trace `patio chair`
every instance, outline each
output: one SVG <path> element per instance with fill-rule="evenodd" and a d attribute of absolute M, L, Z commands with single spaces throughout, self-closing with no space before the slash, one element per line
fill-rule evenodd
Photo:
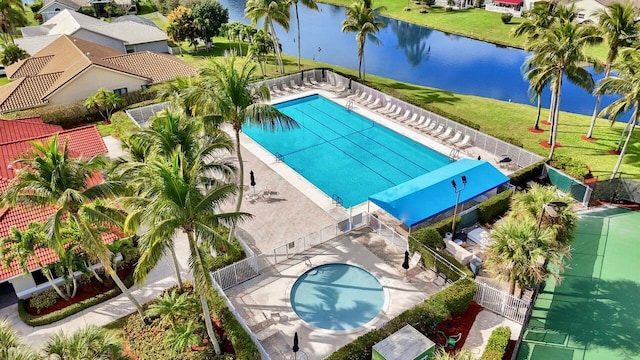
<path fill-rule="evenodd" d="M 283 90 L 287 93 L 291 93 L 295 91 L 294 90 L 288 87 L 286 83 L 282 83 L 281 86 Z"/>
<path fill-rule="evenodd" d="M 397 121 L 400 122 L 404 123 L 405 122 L 409 119 L 411 115 L 411 111 L 410 110 L 406 110 L 406 112 L 401 116 L 396 118 Z"/>
<path fill-rule="evenodd" d="M 405 114 L 402 113 L 403 109 L 401 107 L 397 107 L 399 108 L 392 114 L 388 116 L 395 119 L 401 119 L 404 117 L 409 115 L 411 111 L 407 110 L 403 113 Z"/>
<path fill-rule="evenodd" d="M 444 125 L 440 124 L 436 129 L 431 132 L 431 135 L 435 137 L 442 133 L 444 129 Z"/>
<path fill-rule="evenodd" d="M 366 96 L 366 92 L 363 91 L 359 89 L 356 89 L 355 93 L 347 97 L 348 98 L 354 101 L 357 101 L 355 100 Z"/>
<path fill-rule="evenodd" d="M 380 113 L 384 113 L 390 110 L 392 106 L 394 106 L 391 102 L 387 102 L 387 103 L 383 108 L 375 110 L 378 111 Z"/>
<path fill-rule="evenodd" d="M 445 140 L 452 136 L 453 128 L 449 127 L 445 130 L 445 132 L 438 136 L 439 139 L 444 140 Z"/>
<path fill-rule="evenodd" d="M 424 124 L 427 120 L 425 117 L 426 116 L 419 116 L 421 117 L 417 120 L 411 123 L 410 126 L 417 128 L 418 128 Z"/>
<path fill-rule="evenodd" d="M 453 145 L 457 148 L 462 150 L 467 148 L 473 146 L 472 141 L 471 143 L 470 135 L 465 135 L 461 141 Z"/>
<path fill-rule="evenodd" d="M 405 120 L 407 121 L 402 121 L 400 122 L 405 122 L 406 125 L 413 126 L 413 124 L 417 123 L 418 119 L 418 114 L 414 112 L 410 119 Z"/>
<path fill-rule="evenodd" d="M 375 101 L 370 104 L 368 104 L 364 105 L 370 109 L 375 109 L 382 106 L 381 104 L 381 100 L 380 98 L 376 98 Z"/>
<path fill-rule="evenodd" d="M 457 131 L 453 137 L 449 139 L 446 140 L 446 142 L 450 144 L 454 144 L 459 141 L 460 141 L 462 137 L 462 133 L 459 131 Z"/>
<path fill-rule="evenodd" d="M 386 115 L 390 114 L 396 111 L 399 108 L 394 104 L 392 104 L 390 108 L 387 110 L 380 111 L 381 114 Z"/>
<path fill-rule="evenodd" d="M 271 92 L 278 96 L 281 96 L 285 94 L 284 91 L 281 90 L 277 84 L 276 85 L 272 85 L 270 88 Z"/>
<path fill-rule="evenodd" d="M 421 124 L 417 126 L 416 125 L 416 129 L 421 130 L 421 131 L 427 128 L 433 124 L 435 122 L 432 122 L 431 118 L 426 118 L 426 120 Z"/>
<path fill-rule="evenodd" d="M 292 89 L 297 90 L 299 91 L 304 89 L 304 86 L 298 86 L 294 79 L 291 79 L 290 81 L 291 87 Z"/>
<path fill-rule="evenodd" d="M 373 102 L 373 94 L 369 94 L 367 97 L 366 95 L 363 99 L 362 97 L 355 100 L 353 100 L 357 102 L 364 106 L 365 106 L 370 103 Z"/>

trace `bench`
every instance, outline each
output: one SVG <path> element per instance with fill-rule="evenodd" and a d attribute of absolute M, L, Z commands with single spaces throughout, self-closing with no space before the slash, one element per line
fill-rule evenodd
<path fill-rule="evenodd" d="M 469 264 L 473 256 L 473 254 L 464 248 L 458 245 L 451 240 L 445 240 L 446 247 L 446 251 L 461 263 L 465 265 Z"/>

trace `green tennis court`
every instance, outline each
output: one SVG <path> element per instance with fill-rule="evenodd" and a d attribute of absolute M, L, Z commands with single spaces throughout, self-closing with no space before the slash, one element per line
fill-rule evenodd
<path fill-rule="evenodd" d="M 545 360 L 552 359 L 640 359 L 640 251 L 640 212 L 633 212 L 618 208 L 605 207 L 580 213 L 580 218 L 572 249 L 572 258 L 564 274 L 564 279 L 560 286 L 549 280 L 536 301 L 517 359 Z"/>

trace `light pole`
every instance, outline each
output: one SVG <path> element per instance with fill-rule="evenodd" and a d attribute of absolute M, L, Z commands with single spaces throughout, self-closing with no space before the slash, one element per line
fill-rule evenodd
<path fill-rule="evenodd" d="M 460 193 L 465 189 L 467 183 L 467 179 L 465 175 L 461 176 L 462 186 L 461 188 L 458 188 L 456 183 L 455 180 L 451 180 L 451 183 L 453 187 L 456 194 L 456 200 L 454 210 L 452 225 L 452 236 L 455 235 L 456 216 L 460 197 Z"/>
<path fill-rule="evenodd" d="M 538 219 L 537 228 L 539 230 L 541 226 L 544 215 L 546 213 L 553 218 L 557 218 L 560 212 L 565 209 L 569 205 L 567 203 L 559 201 L 552 201 L 554 202 L 549 202 L 542 205 L 542 209 L 540 215 Z"/>

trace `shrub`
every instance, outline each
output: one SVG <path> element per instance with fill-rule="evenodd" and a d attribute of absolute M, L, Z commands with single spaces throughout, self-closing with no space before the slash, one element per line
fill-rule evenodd
<path fill-rule="evenodd" d="M 445 12 L 452 12 L 453 10 L 454 9 L 450 6 L 446 6 L 445 8 Z"/>
<path fill-rule="evenodd" d="M 543 166 L 546 162 L 546 159 L 540 161 L 519 170 L 509 175 L 510 181 L 513 185 L 525 187 L 527 182 L 535 179 L 539 177 L 542 171 Z"/>
<path fill-rule="evenodd" d="M 484 351 L 480 360 L 500 360 L 504 357 L 509 340 L 510 339 L 511 331 L 508 327 L 499 327 L 494 330 L 489 337 L 487 345 Z"/>
<path fill-rule="evenodd" d="M 503 192 L 480 204 L 477 211 L 478 217 L 478 222 L 485 224 L 489 224 L 494 222 L 497 218 L 501 216 L 507 212 L 509 208 L 511 195 L 513 194 L 513 190 L 508 190 Z"/>
<path fill-rule="evenodd" d="M 54 305 L 58 301 L 59 296 L 54 289 L 49 289 L 37 294 L 32 296 L 29 301 L 30 306 L 36 309 L 38 315 L 42 310 Z"/>
<path fill-rule="evenodd" d="M 434 224 L 429 226 L 429 227 L 434 229 L 435 230 L 444 237 L 446 233 L 451 231 L 453 218 L 451 217 L 448 218 Z M 456 228 L 460 228 L 461 217 L 460 216 L 456 216 Z"/>
<path fill-rule="evenodd" d="M 40 316 L 33 316 L 26 311 L 26 301 L 22 300 L 18 300 L 18 312 L 21 319 L 24 323 L 30 326 L 41 326 L 50 324 L 82 311 L 90 307 L 103 302 L 121 294 L 120 288 L 116 287 L 106 292 L 68 306 L 62 309 Z M 133 285 L 133 271 L 126 279 L 122 280 L 128 289 Z"/>
<path fill-rule="evenodd" d="M 41 1 L 37 1 L 33 3 L 29 5 L 29 6 L 31 10 L 34 14 L 38 13 L 43 6 L 43 2 Z"/>
<path fill-rule="evenodd" d="M 577 160 L 565 155 L 554 155 L 554 156 L 549 163 L 549 165 L 560 170 L 569 175 L 577 179 L 582 179 L 585 175 L 589 173 L 589 169 L 585 163 L 579 160 Z"/>
<path fill-rule="evenodd" d="M 513 15 L 509 13 L 504 13 L 501 15 L 501 19 L 504 24 L 509 24 L 513 17 Z"/>
<path fill-rule="evenodd" d="M 438 231 L 431 227 L 427 227 L 414 232 L 412 235 L 414 238 L 424 245 L 432 249 L 441 249 L 445 247 L 445 244 L 442 235 Z"/>
<path fill-rule="evenodd" d="M 465 312 L 473 298 L 475 291 L 475 282 L 469 277 L 456 281 L 455 283 L 432 296 L 429 300 L 436 302 L 442 302 L 447 310 L 453 315 L 458 315 Z"/>

